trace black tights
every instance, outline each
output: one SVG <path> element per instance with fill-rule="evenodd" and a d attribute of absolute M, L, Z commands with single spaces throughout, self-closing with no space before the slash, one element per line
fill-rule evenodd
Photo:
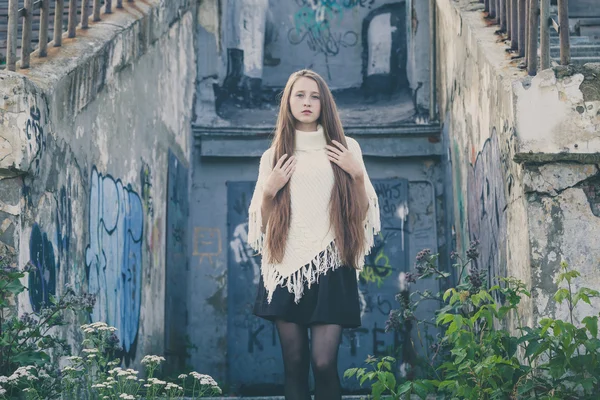
<path fill-rule="evenodd" d="M 338 325 L 319 325 L 311 326 L 311 352 L 309 352 L 308 327 L 279 320 L 276 323 L 281 344 L 284 364 L 285 380 L 284 392 L 286 400 L 310 400 L 309 387 L 309 367 L 311 360 L 315 382 L 315 400 L 341 400 L 341 387 L 337 367 L 338 351 L 341 340 L 342 327 Z"/>

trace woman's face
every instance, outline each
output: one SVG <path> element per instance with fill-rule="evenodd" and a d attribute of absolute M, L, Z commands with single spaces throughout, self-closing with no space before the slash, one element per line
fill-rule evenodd
<path fill-rule="evenodd" d="M 296 129 L 300 130 L 309 131 L 316 130 L 318 120 L 320 116 L 321 109 L 321 105 L 319 89 L 317 83 L 313 79 L 305 77 L 301 77 L 293 84 L 290 100 L 290 108 L 293 116 L 296 120 Z"/>

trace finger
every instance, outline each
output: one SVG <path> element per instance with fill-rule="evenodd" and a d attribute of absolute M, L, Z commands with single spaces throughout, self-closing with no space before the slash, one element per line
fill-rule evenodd
<path fill-rule="evenodd" d="M 335 147 L 328 145 L 327 144 L 326 149 L 329 151 L 333 152 L 337 154 L 341 154 L 342 153 L 341 150 Z"/>
<path fill-rule="evenodd" d="M 291 168 L 289 172 L 288 172 L 286 176 L 287 176 L 288 179 L 292 176 L 295 171 L 295 167 Z"/>
<path fill-rule="evenodd" d="M 336 160 L 340 158 L 340 154 L 331 152 L 327 152 L 328 157 L 333 158 L 337 159 Z"/>
<path fill-rule="evenodd" d="M 294 161 L 286 166 L 285 165 L 284 171 L 286 174 L 293 168 L 295 168 L 296 162 L 296 160 L 294 160 Z"/>
<path fill-rule="evenodd" d="M 294 163 L 295 158 L 294 156 L 290 156 L 287 161 L 283 164 L 282 169 L 286 170 L 293 161 Z"/>
<path fill-rule="evenodd" d="M 330 156 L 328 157 L 331 162 L 335 162 L 334 163 L 339 165 L 339 160 Z"/>
<path fill-rule="evenodd" d="M 275 168 L 281 168 L 282 165 L 284 161 L 287 157 L 287 154 L 285 154 L 281 157 L 280 158 L 276 164 Z"/>

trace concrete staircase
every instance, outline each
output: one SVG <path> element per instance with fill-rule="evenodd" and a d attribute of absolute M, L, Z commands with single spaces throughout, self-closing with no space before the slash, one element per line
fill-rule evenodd
<path fill-rule="evenodd" d="M 586 17 L 584 18 L 575 18 L 570 20 L 570 43 L 571 63 L 575 64 L 596 63 L 600 63 L 600 17 Z M 552 61 L 560 62 L 560 46 L 558 34 L 554 29 L 550 29 L 550 56 Z M 552 18 L 557 19 L 556 9 L 554 7 Z"/>

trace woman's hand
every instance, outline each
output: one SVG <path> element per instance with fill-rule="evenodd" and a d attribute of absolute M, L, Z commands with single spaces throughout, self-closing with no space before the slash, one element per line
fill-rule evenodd
<path fill-rule="evenodd" d="M 295 170 L 297 159 L 293 156 L 289 157 L 286 162 L 287 154 L 284 154 L 278 161 L 265 182 L 264 193 L 267 196 L 273 198 L 289 180 Z"/>
<path fill-rule="evenodd" d="M 359 162 L 348 149 L 343 146 L 340 142 L 333 140 L 332 143 L 336 146 L 326 145 L 327 155 L 330 161 L 336 164 L 351 176 L 355 180 L 364 178 L 363 170 Z"/>

